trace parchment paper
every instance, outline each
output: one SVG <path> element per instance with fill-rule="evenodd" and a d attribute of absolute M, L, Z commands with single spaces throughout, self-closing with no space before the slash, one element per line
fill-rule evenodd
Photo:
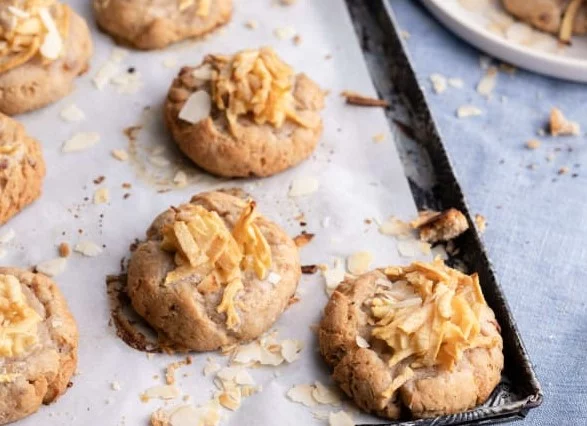
<path fill-rule="evenodd" d="M 105 285 L 105 275 L 119 273 L 121 258 L 129 256 L 129 245 L 137 238 L 141 239 L 153 218 L 168 207 L 186 201 L 196 192 L 223 187 L 242 187 L 257 199 L 261 212 L 282 225 L 293 237 L 303 230 L 317 234 L 312 243 L 301 250 L 302 264 L 331 263 L 334 257 L 343 258 L 359 250 L 369 250 L 375 255 L 374 267 L 411 261 L 398 255 L 395 239 L 379 234 L 376 223 L 366 224 L 365 219 L 375 218 L 381 220 L 393 215 L 406 219 L 415 217 L 416 209 L 383 110 L 347 106 L 339 95 L 342 90 L 354 90 L 367 95 L 376 95 L 343 0 L 300 0 L 286 8 L 271 0 L 235 0 L 235 12 L 231 24 L 203 41 L 184 43 L 159 52 L 129 52 L 120 69 L 132 67 L 142 76 L 143 86 L 136 94 L 120 94 L 113 84 L 100 91 L 95 88 L 91 79 L 112 53 L 114 43 L 96 29 L 88 0 L 68 2 L 90 22 L 96 47 L 90 72 L 76 83 L 76 90 L 67 98 L 43 110 L 20 117 L 30 133 L 42 142 L 48 169 L 42 198 L 3 227 L 0 232 L 13 228 L 17 236 L 8 246 L 2 264 L 28 267 L 57 256 L 56 245 L 65 240 L 73 246 L 85 238 L 105 246 L 103 254 L 89 259 L 75 252 L 69 259 L 66 271 L 55 278 L 69 302 L 80 328 L 79 371 L 70 390 L 54 404 L 23 421 L 21 425 L 146 425 L 150 414 L 165 403 L 156 399 L 142 404 L 138 395 L 148 388 L 163 383 L 163 368 L 180 356 L 157 355 L 152 359 L 126 345 L 108 325 L 110 314 Z M 171 81 L 183 64 L 198 64 L 207 52 L 224 53 L 271 44 L 294 69 L 307 74 L 330 92 L 324 113 L 325 131 L 316 153 L 301 166 L 264 180 L 219 180 L 189 168 L 190 184 L 186 189 L 157 192 L 166 185 L 153 185 L 153 175 L 174 176 L 177 153 L 161 121 L 161 106 Z M 280 337 L 302 339 L 305 344 L 301 359 L 293 364 L 250 370 L 264 391 L 245 400 L 238 412 L 223 411 L 223 425 L 272 425 L 327 424 L 313 417 L 310 409 L 290 401 L 284 395 L 292 385 L 315 382 L 330 383 L 329 372 L 317 353 L 317 340 L 310 327 L 318 322 L 327 299 L 321 275 L 304 276 L 299 286 L 300 301 L 289 308 L 275 325 Z M 194 363 L 178 372 L 178 385 L 195 405 L 208 401 L 215 389 L 210 378 L 201 374 L 207 356 L 213 355 L 225 366 L 226 358 L 216 354 L 194 354 Z M 101 143 L 83 152 L 63 154 L 60 145 L 78 131 L 100 132 Z M 145 124 L 136 142 L 137 160 L 121 163 L 110 156 L 111 149 L 130 148 L 122 130 L 138 123 Z M 287 194 L 292 179 L 312 176 L 320 181 L 318 192 L 292 200 Z M 59 118 L 60 111 L 74 102 L 86 113 L 86 120 L 69 124 Z M 145 156 L 158 146 L 166 148 L 161 155 L 172 160 L 174 165 L 161 169 L 145 163 Z M 275 28 L 290 27 L 302 38 L 301 46 L 274 36 Z M 96 188 L 108 187 L 112 198 L 109 204 L 96 205 L 91 202 Z M 243 25 L 252 18 L 260 24 L 254 32 Z M 308 226 L 302 228 L 294 217 L 303 212 Z M 356 421 L 379 422 L 374 418 L 354 414 Z M 373 135 L 384 133 L 383 143 L 373 143 Z M 163 63 L 176 59 L 178 65 L 169 69 Z M 327 414 L 334 407 L 322 406 L 315 409 Z M 98 176 L 106 176 L 100 185 L 92 183 Z M 326 229 L 321 223 L 327 216 L 331 223 Z M 167 406 L 184 403 L 180 399 L 168 402 Z M 122 188 L 124 182 L 132 183 L 131 190 Z M 114 381 L 120 384 L 121 390 L 112 390 Z"/>

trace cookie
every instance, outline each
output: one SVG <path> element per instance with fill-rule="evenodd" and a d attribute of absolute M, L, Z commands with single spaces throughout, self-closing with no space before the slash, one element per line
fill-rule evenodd
<path fill-rule="evenodd" d="M 139 49 L 160 49 L 170 44 L 186 39 L 201 36 L 228 22 L 232 14 L 232 0 L 156 0 L 146 3 L 142 0 L 93 0 L 94 9 L 97 22 L 100 28 L 111 35 L 118 42 L 130 45 Z"/>
<path fill-rule="evenodd" d="M 556 34 L 560 32 L 567 13 L 571 11 L 571 15 L 567 19 L 570 32 L 576 34 L 585 34 L 587 31 L 587 5 L 584 3 L 577 8 L 569 8 L 570 3 L 576 3 L 576 0 L 536 0 L 532 1 L 522 0 L 502 0 L 504 8 L 515 17 L 531 25 L 540 30 L 551 33 Z"/>
<path fill-rule="evenodd" d="M 157 217 L 147 232 L 147 240 L 139 245 L 132 255 L 128 270 L 128 293 L 134 308 L 160 335 L 161 341 L 175 349 L 202 351 L 214 350 L 226 345 L 255 339 L 270 328 L 286 308 L 297 287 L 301 274 L 298 251 L 293 241 L 279 226 L 257 213 L 257 207 L 253 201 L 246 201 L 223 192 L 209 192 L 194 196 L 189 203 L 168 210 Z"/>
<path fill-rule="evenodd" d="M 42 189 L 42 184 L 45 173 L 45 165 L 40 144 L 34 139 L 27 135 L 23 126 L 15 120 L 0 113 L 0 225 L 4 224 L 13 216 L 40 196 Z"/>
<path fill-rule="evenodd" d="M 310 156 L 319 141 L 322 131 L 322 122 L 319 112 L 323 107 L 325 94 L 313 81 L 303 74 L 295 75 L 292 69 L 280 60 L 269 47 L 258 50 L 241 51 L 233 56 L 208 55 L 199 67 L 184 67 L 172 84 L 165 105 L 165 121 L 180 149 L 197 165 L 213 174 L 226 177 L 270 176 L 297 164 Z"/>
<path fill-rule="evenodd" d="M 41 404 L 50 404 L 66 391 L 77 365 L 78 333 L 76 323 L 70 312 L 66 302 L 56 284 L 46 276 L 12 268 L 0 268 L 0 424 L 6 424 L 20 419 L 37 411 Z"/>
<path fill-rule="evenodd" d="M 485 303 L 476 274 L 469 276 L 444 265 L 442 261 L 438 260 L 430 264 L 416 262 L 406 267 L 394 267 L 373 271 L 345 281 L 336 289 L 326 307 L 319 331 L 320 353 L 333 369 L 333 377 L 347 395 L 352 398 L 361 409 L 391 419 L 396 419 L 408 412 L 415 418 L 432 417 L 462 412 L 485 402 L 500 380 L 503 367 L 502 342 L 499 326 L 492 311 Z"/>
<path fill-rule="evenodd" d="M 34 2 L 26 2 L 22 0 L 8 0 L 0 4 L 0 41 L 6 42 L 6 46 L 0 52 L 0 111 L 9 115 L 14 115 L 37 109 L 59 100 L 71 92 L 75 78 L 88 70 L 92 47 L 89 30 L 84 20 L 66 5 L 51 0 L 43 2 L 44 6 Z M 20 35 L 15 40 L 15 35 L 25 31 L 29 32 L 24 36 Z"/>

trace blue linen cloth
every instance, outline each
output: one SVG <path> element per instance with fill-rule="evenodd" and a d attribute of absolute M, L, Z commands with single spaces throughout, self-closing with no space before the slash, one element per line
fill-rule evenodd
<path fill-rule="evenodd" d="M 587 137 L 587 115 L 582 107 L 587 101 L 587 85 L 566 82 L 519 70 L 513 75 L 500 72 L 492 96 L 488 100 L 474 90 L 484 73 L 480 66 L 480 52 L 452 34 L 433 18 L 421 4 L 412 0 L 390 0 L 401 29 L 411 34 L 406 42 L 421 85 L 425 87 L 426 95 L 472 212 L 484 215 L 489 225 L 483 237 L 499 280 L 505 292 L 545 394 L 542 406 L 530 412 L 525 423 L 535 425 L 587 425 Z M 558 137 L 540 136 L 536 130 L 546 127 L 550 109 L 556 105 L 571 119 L 581 123 L 583 133 L 578 137 Z M 428 77 L 434 73 L 463 79 L 463 89 L 449 88 L 442 94 L 434 94 Z M 472 104 L 483 110 L 482 116 L 458 119 L 454 113 L 462 104 Z M 526 149 L 525 142 L 531 139 L 541 140 L 541 146 L 534 150 Z"/>

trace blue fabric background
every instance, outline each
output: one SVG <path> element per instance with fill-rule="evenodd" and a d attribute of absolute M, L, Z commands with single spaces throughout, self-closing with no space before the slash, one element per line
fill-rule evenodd
<path fill-rule="evenodd" d="M 484 73 L 479 64 L 480 52 L 459 39 L 437 22 L 418 2 L 411 0 L 390 0 L 400 27 L 412 35 L 407 41 L 409 52 L 467 199 L 473 212 L 482 214 L 487 218 L 488 226 L 484 239 L 499 279 L 504 289 L 545 393 L 543 405 L 529 414 L 525 422 L 534 425 L 587 425 L 587 142 L 586 136 L 559 138 L 537 136 L 537 129 L 545 128 L 551 106 L 559 106 L 572 119 L 581 123 L 583 134 L 587 129 L 587 86 L 555 80 L 519 70 L 513 76 L 500 72 L 493 96 L 488 100 L 475 92 L 475 87 Z M 450 88 L 440 96 L 432 91 L 429 77 L 432 72 L 463 79 L 466 85 L 461 89 Z M 484 116 L 459 119 L 455 116 L 456 108 L 464 104 L 472 104 L 484 110 Z M 541 148 L 533 151 L 526 149 L 523 143 L 532 138 L 542 140 Z M 560 167 L 570 167 L 568 175 L 557 175 Z M 546 160 L 550 153 L 556 156 L 550 161 Z M 534 171 L 526 166 L 536 164 Z"/>

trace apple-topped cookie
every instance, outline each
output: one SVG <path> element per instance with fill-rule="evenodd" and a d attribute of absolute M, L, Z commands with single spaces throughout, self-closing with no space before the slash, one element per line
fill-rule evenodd
<path fill-rule="evenodd" d="M 212 173 L 224 176 L 266 176 L 279 172 L 304 160 L 314 149 L 322 132 L 322 121 L 320 113 L 324 103 L 324 92 L 311 80 L 303 74 L 296 74 L 291 66 L 282 61 L 271 48 L 264 47 L 259 49 L 246 50 L 230 55 L 208 55 L 201 64 L 195 67 L 184 67 L 170 88 L 166 108 L 166 122 L 181 150 L 198 165 Z"/>
<path fill-rule="evenodd" d="M 168 210 L 157 217 L 147 232 L 147 241 L 141 243 L 133 253 L 129 266 L 128 281 L 128 292 L 134 308 L 159 334 L 163 343 L 171 348 L 201 351 L 217 349 L 224 345 L 254 339 L 267 330 L 279 318 L 295 291 L 301 274 L 298 252 L 294 242 L 281 228 L 258 213 L 256 204 L 222 192 L 210 192 L 194 196 L 190 202 Z"/>

